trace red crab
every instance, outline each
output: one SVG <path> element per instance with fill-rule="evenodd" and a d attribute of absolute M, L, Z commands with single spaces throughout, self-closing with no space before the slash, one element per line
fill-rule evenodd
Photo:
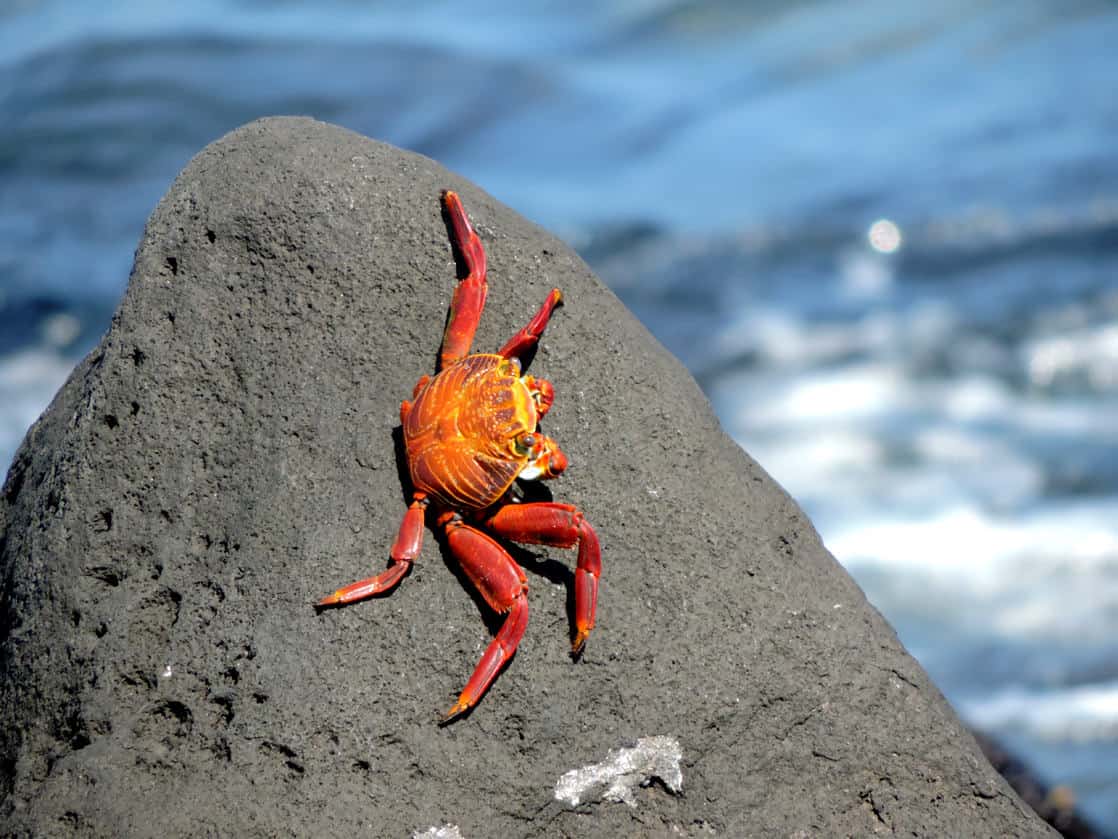
<path fill-rule="evenodd" d="M 444 530 L 450 551 L 491 608 L 507 616 L 445 720 L 449 721 L 475 705 L 516 650 L 528 623 L 527 581 L 523 570 L 488 532 L 515 542 L 579 548 L 575 578 L 575 630 L 573 653 L 580 652 L 594 624 L 600 564 L 600 546 L 593 528 L 575 506 L 550 502 L 516 503 L 510 492 L 515 480 L 555 478 L 565 470 L 568 461 L 553 440 L 540 433 L 537 425 L 555 400 L 551 383 L 523 374 L 520 358 L 535 347 L 562 295 L 554 288 L 534 317 L 495 354 L 468 354 L 485 303 L 487 288 L 485 251 L 456 193 L 447 190 L 442 197 L 451 222 L 452 238 L 469 272 L 454 291 L 436 374 L 419 378 L 411 400 L 401 404 L 401 421 L 414 498 L 403 519 L 385 572 L 341 588 L 319 602 L 320 607 L 345 605 L 392 589 L 407 573 L 419 553 L 428 510 L 436 526 Z"/>

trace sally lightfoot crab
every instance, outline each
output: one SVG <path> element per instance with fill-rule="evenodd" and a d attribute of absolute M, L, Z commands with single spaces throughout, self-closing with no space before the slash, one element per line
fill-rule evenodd
<path fill-rule="evenodd" d="M 492 609 L 507 616 L 445 720 L 452 719 L 475 705 L 516 650 L 528 623 L 527 581 L 523 571 L 492 534 L 514 542 L 579 549 L 574 580 L 575 620 L 574 653 L 580 652 L 594 624 L 601 563 L 599 542 L 593 528 L 575 506 L 553 502 L 515 503 L 511 491 L 515 480 L 549 479 L 562 474 L 568 461 L 555 442 L 539 432 L 539 421 L 553 404 L 554 391 L 549 381 L 522 374 L 521 359 L 535 347 L 562 295 L 554 288 L 531 320 L 494 354 L 469 352 L 487 295 L 486 254 L 457 194 L 447 190 L 442 197 L 451 225 L 451 238 L 469 273 L 455 288 L 435 376 L 421 376 L 409 401 L 403 401 L 400 412 L 405 448 L 414 494 L 390 553 L 390 564 L 384 572 L 341 588 L 318 602 L 319 607 L 340 606 L 391 590 L 408 572 L 419 553 L 426 519 L 445 532 L 447 545 L 467 577 Z"/>

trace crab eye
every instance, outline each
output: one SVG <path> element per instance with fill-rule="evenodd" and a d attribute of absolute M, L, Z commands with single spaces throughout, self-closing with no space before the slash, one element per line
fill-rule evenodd
<path fill-rule="evenodd" d="M 514 442 L 514 447 L 519 455 L 527 455 L 538 446 L 538 439 L 536 435 L 530 432 L 525 432 L 517 437 Z"/>

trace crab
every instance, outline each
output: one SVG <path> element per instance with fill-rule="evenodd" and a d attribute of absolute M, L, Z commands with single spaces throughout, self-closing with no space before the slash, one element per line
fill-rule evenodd
<path fill-rule="evenodd" d="M 452 244 L 458 251 L 468 272 L 454 290 L 435 376 L 423 375 L 415 386 L 411 401 L 402 402 L 400 416 L 413 496 L 390 552 L 389 566 L 379 574 L 342 587 L 316 604 L 320 607 L 340 606 L 389 592 L 406 576 L 420 552 L 426 522 L 443 532 L 449 551 L 490 608 L 506 617 L 444 721 L 450 721 L 474 707 L 515 652 L 528 624 L 528 588 L 526 574 L 494 536 L 514 542 L 578 549 L 574 583 L 574 634 L 571 654 L 578 657 L 594 624 L 601 563 L 599 540 L 593 528 L 576 506 L 552 502 L 518 502 L 515 481 L 556 478 L 567 468 L 567 459 L 554 440 L 540 433 L 539 422 L 554 403 L 554 389 L 548 381 L 524 374 L 522 360 L 533 351 L 563 295 L 554 288 L 529 322 L 495 353 L 469 353 L 487 294 L 486 254 L 457 193 L 447 190 L 441 196 L 450 224 Z"/>

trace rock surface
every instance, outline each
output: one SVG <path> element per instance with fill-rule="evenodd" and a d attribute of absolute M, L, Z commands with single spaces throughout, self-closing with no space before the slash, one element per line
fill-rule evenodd
<path fill-rule="evenodd" d="M 635 836 L 1042 835 L 1048 832 L 987 763 L 924 673 L 826 550 L 796 504 L 722 431 L 696 384 L 564 245 L 434 162 L 309 119 L 271 119 L 251 124 L 210 145 L 180 175 L 149 221 L 125 297 L 102 343 L 75 371 L 19 450 L 0 499 L 0 764 L 4 818 L 14 835 L 405 836 L 454 824 L 463 836 Z M 490 297 L 474 347 L 492 351 L 525 322 L 553 284 L 566 294 L 531 369 L 555 383 L 558 399 L 545 425 L 572 460 L 568 473 L 548 486 L 556 499 L 578 504 L 598 528 L 604 555 L 598 624 L 579 662 L 568 656 L 572 551 L 517 551 L 529 572 L 532 618 L 518 654 L 472 715 L 438 726 L 497 624 L 430 536 L 412 573 L 391 596 L 318 615 L 310 604 L 338 586 L 382 568 L 405 505 L 397 450 L 398 403 L 434 363 L 456 270 L 437 196 L 447 187 L 459 190 L 489 251 Z M 559 778 L 655 735 L 676 739 L 682 750 L 680 793 L 653 778 L 626 803 L 601 799 L 572 806 L 554 796 Z"/>

